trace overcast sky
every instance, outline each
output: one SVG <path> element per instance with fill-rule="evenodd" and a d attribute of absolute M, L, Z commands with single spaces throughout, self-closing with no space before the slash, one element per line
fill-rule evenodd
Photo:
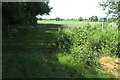
<path fill-rule="evenodd" d="M 99 18 L 104 17 L 105 17 L 105 13 L 102 9 L 101 7 L 100 9 L 98 2 L 103 1 L 101 0 L 50 0 L 49 6 L 53 7 L 53 9 L 51 11 L 49 16 L 45 16 L 47 15 L 42 16 L 42 18 L 48 18 L 46 19 L 52 18 L 61 17 L 59 18 L 68 19 L 74 18 L 78 19 L 81 15 L 83 18 L 89 18 L 91 16 L 98 16 Z"/>

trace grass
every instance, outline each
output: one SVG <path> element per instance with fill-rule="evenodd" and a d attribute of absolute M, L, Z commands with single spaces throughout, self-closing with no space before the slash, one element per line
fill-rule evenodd
<path fill-rule="evenodd" d="M 37 23 L 40 24 L 60 24 L 65 26 L 66 27 L 80 27 L 84 25 L 88 24 L 87 20 L 86 22 L 74 21 L 75 20 L 71 21 L 59 21 L 47 20 L 49 21 L 45 20 L 41 20 L 43 21 L 38 20 Z M 93 25 L 101 23 L 102 22 L 90 22 L 88 23 L 92 25 Z"/>
<path fill-rule="evenodd" d="M 53 54 L 56 49 L 56 45 L 54 43 L 57 38 L 57 33 L 56 31 L 52 31 L 52 32 L 48 30 L 34 29 L 35 30 L 31 30 L 29 33 L 23 34 L 13 39 L 4 40 L 6 41 L 4 42 L 3 43 L 3 77 L 12 78 L 17 77 L 17 78 L 21 77 L 25 78 L 26 77 L 30 78 L 28 77 L 45 77 L 49 76 L 48 71 L 49 73 L 48 66 L 47 64 L 46 66 L 47 57 L 45 56 L 49 56 L 49 57 Z M 38 25 L 37 28 L 39 28 L 42 26 Z M 43 24 L 42 27 L 44 27 Z"/>
<path fill-rule="evenodd" d="M 108 73 L 106 73 L 102 72 L 100 66 L 96 65 L 89 66 L 83 61 L 87 61 L 89 59 L 89 55 L 88 54 L 88 58 L 83 56 L 79 55 L 79 53 L 76 53 L 79 47 L 72 46 L 74 47 L 71 50 L 59 49 L 58 48 L 56 44 L 56 43 L 58 40 L 58 33 L 60 33 L 56 30 L 49 30 L 46 28 L 52 28 L 69 27 L 76 27 L 84 25 L 88 24 L 85 22 L 69 21 L 39 21 L 37 22 L 40 24 L 36 25 L 36 28 L 30 31 L 25 34 L 21 34 L 21 35 L 16 37 L 16 38 L 11 39 L 3 40 L 3 78 L 114 78 L 114 76 Z M 91 22 L 91 24 L 97 24 L 99 23 Z M 62 39 L 62 37 L 59 38 Z"/>

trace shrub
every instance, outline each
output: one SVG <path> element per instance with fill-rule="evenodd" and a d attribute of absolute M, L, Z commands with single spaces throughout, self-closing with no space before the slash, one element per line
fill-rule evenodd
<path fill-rule="evenodd" d="M 116 27 L 112 27 L 108 26 L 109 25 L 105 23 L 104 26 L 104 30 L 101 29 L 101 24 L 93 25 L 92 26 L 88 24 L 84 26 L 80 27 L 71 27 L 65 28 L 60 32 L 59 39 L 59 43 L 60 48 L 63 52 L 61 52 L 61 57 L 63 57 L 64 61 L 66 61 L 66 64 L 70 64 L 75 65 L 77 66 L 74 66 L 77 72 L 75 73 L 75 77 L 79 77 L 81 75 L 83 77 L 110 77 L 110 74 L 109 76 L 101 72 L 98 68 L 100 68 L 100 66 L 97 60 L 97 58 L 101 57 L 102 56 L 118 56 L 118 32 Z M 65 51 L 67 50 L 70 51 L 65 54 L 62 53 L 64 53 L 64 49 Z M 60 58 L 61 61 L 62 58 Z M 70 55 L 70 58 L 67 57 L 69 57 Z M 65 55 L 66 57 L 64 57 Z M 79 71 L 80 69 L 81 71 Z M 91 73 L 92 71 L 92 75 Z M 67 54 L 68 53 L 70 54 Z M 82 70 L 81 69 L 82 67 Z M 95 75 L 97 76 L 94 76 Z M 65 49 L 66 48 L 66 50 Z"/>
<path fill-rule="evenodd" d="M 109 25 L 105 23 L 104 26 L 104 30 L 101 29 L 101 24 L 94 25 L 92 26 L 88 24 L 84 26 L 80 27 L 72 27 L 64 28 L 62 32 L 61 31 L 61 35 L 59 35 L 60 39 L 59 37 L 59 42 L 60 44 L 59 45 L 61 49 L 66 49 L 71 51 L 71 53 L 75 54 L 73 55 L 77 57 L 79 54 L 81 57 L 81 59 L 86 59 L 88 63 L 89 61 L 89 57 L 91 57 L 90 60 L 92 60 L 92 57 L 94 62 L 94 58 L 101 56 L 114 56 L 114 55 L 118 56 L 118 32 L 116 27 L 112 27 L 108 26 Z M 87 62 L 84 60 L 83 60 L 83 61 Z"/>

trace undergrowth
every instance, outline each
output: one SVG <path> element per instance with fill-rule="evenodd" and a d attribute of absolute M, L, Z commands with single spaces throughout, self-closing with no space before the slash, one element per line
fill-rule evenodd
<path fill-rule="evenodd" d="M 108 78 L 113 77 L 113 76 L 109 74 L 109 75 L 103 73 L 102 69 L 99 64 L 97 59 L 101 57 L 109 56 L 113 57 L 117 57 L 119 56 L 118 51 L 118 34 L 117 27 L 111 27 L 106 23 L 105 22 L 104 27 L 103 31 L 101 28 L 101 24 L 93 25 L 88 24 L 84 26 L 80 27 L 69 27 L 65 28 L 60 32 L 59 33 L 59 46 L 58 46 L 61 51 L 64 51 L 60 53 L 58 58 L 62 64 L 67 64 L 73 66 L 77 65 L 76 66 L 75 68 L 77 72 L 75 76 L 78 77 L 79 77 L 79 74 L 82 74 L 84 77 L 89 78 L 93 77 L 93 78 L 97 77 L 98 78 Z M 67 52 L 64 54 L 62 53 Z"/>

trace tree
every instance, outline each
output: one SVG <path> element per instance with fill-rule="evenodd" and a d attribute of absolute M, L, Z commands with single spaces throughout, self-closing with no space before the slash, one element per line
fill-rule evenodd
<path fill-rule="evenodd" d="M 56 21 L 60 21 L 60 18 L 58 17 L 55 18 Z"/>
<path fill-rule="evenodd" d="M 81 17 L 78 18 L 79 21 L 83 21 L 83 18 Z"/>
<path fill-rule="evenodd" d="M 88 19 L 91 21 L 98 21 L 98 17 L 96 16 L 92 16 Z"/>
<path fill-rule="evenodd" d="M 107 9 L 106 15 L 108 16 L 106 17 L 111 16 L 113 18 L 117 19 L 119 17 L 120 13 L 119 14 L 120 5 L 120 1 L 118 2 L 113 1 L 115 2 L 111 1 L 113 2 L 111 2 L 108 0 L 104 1 L 100 2 L 102 3 L 99 2 L 100 7 L 102 7 L 102 9 L 106 11 Z"/>
<path fill-rule="evenodd" d="M 102 8 L 103 10 L 107 10 L 106 15 L 107 13 L 107 17 L 111 15 L 112 17 L 111 16 L 112 20 L 116 21 L 115 20 L 117 21 L 118 28 L 120 31 L 120 1 L 115 0 L 117 1 L 115 2 L 116 1 L 111 1 L 111 2 L 108 0 L 105 1 L 107 2 L 104 1 L 100 3 L 99 1 L 99 4 Z"/>
<path fill-rule="evenodd" d="M 39 20 L 43 20 L 40 16 L 38 19 Z"/>
<path fill-rule="evenodd" d="M 32 25 L 37 23 L 37 20 L 36 15 L 40 14 L 41 15 L 45 14 L 49 15 L 49 13 L 52 8 L 48 6 L 48 3 L 42 2 L 6 2 L 2 3 L 2 14 L 3 34 L 7 34 L 5 35 L 11 34 L 7 32 L 11 30 L 9 29 L 15 29 L 20 32 L 22 31 L 19 31 L 24 29 L 20 29 L 18 26 L 22 24 L 23 26 L 24 24 L 23 28 L 25 25 Z"/>
<path fill-rule="evenodd" d="M 31 24 L 35 23 L 35 21 L 36 17 L 34 17 L 38 14 L 42 15 L 46 13 L 47 15 L 50 11 L 50 8 L 49 7 L 46 3 L 42 2 L 37 3 L 39 2 L 31 2 L 33 3 L 29 2 L 23 2 L 25 3 L 21 2 L 6 2 L 2 4 L 3 6 L 2 5 L 3 9 L 3 12 L 2 10 L 3 16 L 3 23 L 7 24 L 11 25 L 16 24 L 22 24 L 20 23 L 24 24 L 22 23 L 28 24 L 26 23 Z M 7 23 L 6 22 L 7 19 Z"/>

